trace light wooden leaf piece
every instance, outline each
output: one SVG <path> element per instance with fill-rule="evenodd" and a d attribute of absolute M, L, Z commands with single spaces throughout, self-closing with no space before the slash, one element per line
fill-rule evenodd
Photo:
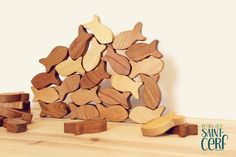
<path fill-rule="evenodd" d="M 41 101 L 48 103 L 50 103 L 54 102 L 59 99 L 59 97 L 58 92 L 54 89 L 56 88 L 50 87 L 49 87 L 39 90 L 34 87 L 31 87 L 32 92 L 34 93 L 34 97 L 33 100 L 34 102 Z"/>
<path fill-rule="evenodd" d="M 48 104 L 45 103 L 41 101 L 40 100 L 39 104 L 41 108 L 41 112 L 40 116 L 43 117 L 58 118 L 62 118 L 68 114 L 69 113 L 68 106 L 66 103 L 59 101 L 61 102 L 56 102 Z"/>
<path fill-rule="evenodd" d="M 96 107 L 92 105 L 85 105 L 78 107 L 73 103 L 70 103 L 69 105 L 71 112 L 70 118 L 73 119 L 81 119 L 86 120 L 91 119 L 95 119 L 99 117 L 99 113 Z"/>

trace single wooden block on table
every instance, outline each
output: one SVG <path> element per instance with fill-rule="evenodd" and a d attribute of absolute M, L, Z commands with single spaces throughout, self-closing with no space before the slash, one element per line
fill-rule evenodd
<path fill-rule="evenodd" d="M 2 107 L 16 109 L 24 110 L 25 109 L 29 109 L 30 107 L 30 101 L 18 101 L 14 102 L 0 102 L 0 106 Z"/>
<path fill-rule="evenodd" d="M 185 137 L 189 135 L 198 135 L 198 126 L 197 124 L 193 124 L 185 123 L 186 124 L 179 125 L 172 128 L 167 131 L 168 134 L 176 134 L 180 136 L 181 137 Z"/>
<path fill-rule="evenodd" d="M 58 46 L 54 48 L 49 55 L 45 58 L 40 59 L 39 62 L 45 66 L 46 70 L 46 72 L 47 72 L 51 71 L 54 67 L 55 66 L 68 58 L 68 48 L 63 46 Z"/>
<path fill-rule="evenodd" d="M 27 130 L 27 122 L 23 120 L 18 118 L 13 118 L 15 119 L 8 119 L 6 123 L 6 128 L 8 132 L 17 133 L 23 132 Z"/>
<path fill-rule="evenodd" d="M 64 133 L 75 133 L 75 127 L 76 123 L 79 123 L 77 122 L 65 122 L 64 125 Z"/>
<path fill-rule="evenodd" d="M 34 87 L 31 87 L 32 92 L 34 93 L 34 97 L 33 100 L 34 102 L 41 101 L 48 103 L 50 103 L 54 102 L 59 99 L 59 95 L 56 89 L 52 87 L 49 87 L 39 90 Z"/>
<path fill-rule="evenodd" d="M 19 92 L 11 92 L 7 93 L 1 93 L 0 96 L 0 102 L 11 102 L 24 101 L 28 101 L 29 99 L 29 93 Z"/>
<path fill-rule="evenodd" d="M 99 113 L 97 109 L 94 105 L 89 104 L 87 105 L 83 105 L 79 107 L 77 107 L 74 103 L 70 103 L 69 106 L 71 111 L 70 118 L 73 119 L 81 119 L 86 120 L 91 119 L 95 119 L 99 117 Z"/>
<path fill-rule="evenodd" d="M 68 114 L 69 113 L 69 109 L 68 105 L 64 102 L 61 102 L 61 101 L 48 104 L 45 103 L 41 101 L 40 100 L 39 104 L 41 108 L 41 110 L 40 117 L 44 117 L 57 118 L 62 118 Z"/>

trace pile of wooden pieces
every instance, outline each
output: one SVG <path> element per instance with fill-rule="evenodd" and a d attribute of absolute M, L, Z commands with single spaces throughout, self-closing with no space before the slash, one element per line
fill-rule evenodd
<path fill-rule="evenodd" d="M 2 126 L 6 128 L 8 132 L 11 132 L 16 133 L 23 132 L 27 130 L 27 124 L 30 124 L 33 116 L 31 113 L 30 103 L 29 98 L 29 93 L 19 92 L 15 93 L 4 93 L 0 94 L 0 126 Z"/>

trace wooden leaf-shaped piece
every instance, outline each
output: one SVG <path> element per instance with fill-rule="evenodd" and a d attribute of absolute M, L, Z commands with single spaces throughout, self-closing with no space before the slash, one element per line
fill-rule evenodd
<path fill-rule="evenodd" d="M 81 57 L 79 58 L 78 59 L 74 61 L 75 60 L 68 60 L 64 61 L 56 66 L 55 68 L 58 73 L 62 76 L 66 77 L 72 74 L 77 73 L 81 74 L 85 73 L 85 72 L 82 66 L 82 59 Z"/>
<path fill-rule="evenodd" d="M 76 91 L 72 93 L 71 98 L 74 103 L 78 105 L 84 105 L 90 102 L 101 103 L 101 101 L 97 95 L 97 92 L 98 86 L 97 86 L 92 89 L 91 90 L 87 89 L 79 89 Z"/>
<path fill-rule="evenodd" d="M 39 104 L 41 108 L 41 112 L 40 116 L 43 117 L 57 118 L 61 118 L 67 115 L 69 111 L 68 109 L 69 109 L 67 104 L 63 102 L 59 101 L 61 102 L 56 102 L 48 104 L 45 103 L 41 101 L 40 100 Z"/>
<path fill-rule="evenodd" d="M 74 60 L 84 55 L 87 51 L 89 45 L 89 41 L 92 39 L 93 35 L 88 33 L 87 32 L 81 24 L 79 27 L 79 31 L 78 38 L 77 36 L 71 44 L 69 48 L 69 53 L 70 57 Z"/>
<path fill-rule="evenodd" d="M 132 70 L 129 76 L 132 78 L 136 77 L 137 75 L 141 73 L 149 75 L 152 75 L 157 74 L 161 72 L 164 66 L 164 62 L 161 60 L 157 58 L 151 56 L 139 62 L 135 62 L 130 60 L 131 66 L 132 66 Z"/>
<path fill-rule="evenodd" d="M 78 107 L 73 103 L 70 103 L 69 105 L 71 112 L 70 118 L 73 119 L 84 119 L 82 120 L 94 119 L 98 118 L 99 114 L 99 113 L 96 107 L 92 105 L 85 105 Z"/>
<path fill-rule="evenodd" d="M 78 89 L 79 88 L 80 80 L 80 75 L 75 74 L 73 75 L 72 75 L 63 80 L 62 84 L 60 86 L 56 86 L 55 88 L 58 92 L 60 97 L 60 101 L 63 101 L 68 93 L 70 93 Z"/>
<path fill-rule="evenodd" d="M 82 61 L 84 69 L 87 71 L 90 71 L 94 69 L 99 64 L 101 56 L 101 53 L 106 49 L 106 45 L 103 45 L 99 44 L 95 38 L 93 38 L 91 42 L 92 46 L 90 50 L 87 52 L 83 58 L 83 61 Z"/>
<path fill-rule="evenodd" d="M 112 46 L 110 45 L 108 45 L 107 54 L 103 57 L 101 58 L 105 61 L 109 62 L 109 63 L 114 71 L 119 74 L 124 75 L 129 75 L 129 74 L 131 70 L 131 66 L 128 59 L 124 56 L 116 53 Z"/>
<path fill-rule="evenodd" d="M 129 92 L 120 93 L 120 92 L 112 88 L 103 88 L 105 89 L 100 89 L 98 93 L 98 95 L 102 102 L 106 103 L 110 105 L 122 105 L 124 108 L 129 109 L 131 106 L 129 99 L 131 95 L 131 93 Z"/>
<path fill-rule="evenodd" d="M 152 56 L 158 58 L 162 58 L 163 56 L 160 51 L 159 51 L 157 46 L 158 46 L 159 41 L 157 40 L 152 41 L 150 44 L 142 43 L 136 43 L 131 46 L 127 49 L 125 53 L 126 53 L 126 54 L 129 58 L 130 59 L 134 61 L 138 61 L 142 60 L 147 57 L 150 56 Z"/>
<path fill-rule="evenodd" d="M 157 83 L 158 79 L 159 81 L 160 76 L 161 75 L 157 74 L 153 76 L 148 76 L 144 74 L 140 74 L 140 76 L 144 84 L 144 88 L 142 98 L 145 105 L 147 107 L 151 109 L 156 109 L 160 104 L 162 96 L 161 93 L 160 89 Z"/>
<path fill-rule="evenodd" d="M 39 90 L 34 87 L 31 87 L 33 94 L 34 92 L 34 96 L 33 100 L 34 102 L 41 101 L 48 103 L 50 103 L 54 102 L 59 99 L 59 97 L 58 92 L 54 89 L 56 88 L 50 87 L 49 87 Z"/>
<path fill-rule="evenodd" d="M 142 34 L 142 23 L 140 22 L 138 22 L 133 29 L 134 30 L 130 30 L 119 33 L 115 38 L 113 42 L 113 44 L 112 44 L 114 49 L 125 49 L 127 48 L 137 41 L 142 41 L 146 40 L 146 36 L 145 38 Z"/>
<path fill-rule="evenodd" d="M 46 70 L 46 72 L 48 72 L 55 66 L 68 58 L 69 54 L 68 56 L 68 48 L 63 46 L 58 46 L 54 48 L 49 55 L 45 58 L 40 59 L 39 62 L 45 66 Z"/>
<path fill-rule="evenodd" d="M 141 82 L 136 82 L 129 78 L 129 77 L 122 75 L 114 75 L 111 77 L 111 81 L 112 87 L 120 91 L 124 92 L 128 91 L 132 93 L 133 96 L 137 99 L 139 99 L 139 89 L 143 83 Z"/>
<path fill-rule="evenodd" d="M 111 43 L 113 40 L 113 36 L 114 36 L 111 30 L 111 29 L 106 26 L 102 24 L 101 23 L 100 18 L 96 15 L 94 15 L 93 20 L 90 22 L 83 25 L 85 28 L 91 30 L 98 41 L 103 44 Z"/>
<path fill-rule="evenodd" d="M 40 73 L 33 77 L 33 79 L 31 81 L 32 85 L 36 88 L 38 89 L 42 89 L 49 86 L 53 84 L 58 85 L 62 84 L 61 83 L 61 81 L 56 71 L 54 70 L 56 69 L 52 70 L 51 72 L 47 73 Z"/>
<path fill-rule="evenodd" d="M 90 89 L 96 86 L 101 83 L 103 79 L 107 79 L 111 76 L 107 73 L 106 68 L 106 63 L 103 61 L 101 61 L 97 69 L 94 70 L 86 73 L 82 76 L 80 83 L 80 87 L 84 89 Z"/>

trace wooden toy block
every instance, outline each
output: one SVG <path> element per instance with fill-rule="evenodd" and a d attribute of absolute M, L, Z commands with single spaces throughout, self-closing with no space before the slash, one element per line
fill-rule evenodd
<path fill-rule="evenodd" d="M 102 24 L 101 23 L 100 18 L 96 15 L 94 15 L 93 20 L 90 22 L 83 25 L 85 28 L 91 30 L 98 41 L 103 44 L 111 43 L 113 40 L 113 36 L 114 36 L 111 30 L 111 29 L 106 26 Z"/>
<path fill-rule="evenodd" d="M 18 101 L 16 102 L 0 102 L 0 106 L 3 107 L 7 108 L 18 109 L 22 110 L 30 108 L 30 101 Z"/>
<path fill-rule="evenodd" d="M 6 128 L 6 123 L 9 118 L 5 118 L 4 116 L 3 123 L 3 128 Z"/>
<path fill-rule="evenodd" d="M 130 59 L 130 63 L 132 67 L 132 68 L 131 72 L 129 76 L 132 78 L 136 77 L 138 74 L 142 73 L 148 75 L 152 75 L 157 74 L 161 72 L 164 66 L 164 62 L 161 60 L 157 58 L 151 56 L 139 62 L 135 62 L 131 60 Z"/>
<path fill-rule="evenodd" d="M 88 89 L 79 89 L 76 91 L 72 93 L 71 98 L 72 102 L 73 102 L 78 105 L 84 105 L 90 102 L 101 103 L 101 101 L 99 97 L 97 95 L 98 86 L 95 86 L 94 88 L 90 90 Z"/>
<path fill-rule="evenodd" d="M 6 128 L 8 132 L 17 133 L 23 132 L 27 130 L 27 122 L 18 118 L 13 118 L 15 119 L 8 119 L 6 122 Z"/>
<path fill-rule="evenodd" d="M 98 95 L 102 102 L 106 103 L 110 105 L 121 105 L 125 108 L 127 109 L 131 108 L 131 104 L 129 99 L 130 99 L 131 94 L 130 92 L 126 92 L 122 93 L 112 88 L 103 88 L 105 89 L 100 89 L 98 93 Z"/>
<path fill-rule="evenodd" d="M 136 82 L 129 78 L 129 77 L 122 75 L 114 75 L 111 77 L 111 81 L 112 87 L 120 91 L 125 92 L 127 91 L 132 93 L 133 96 L 137 99 L 139 99 L 139 89 L 143 83 L 141 82 Z"/>
<path fill-rule="evenodd" d="M 0 127 L 4 126 L 3 125 L 3 121 L 5 117 L 0 116 Z"/>
<path fill-rule="evenodd" d="M 113 44 L 112 44 L 114 49 L 125 49 L 127 48 L 137 41 L 142 41 L 146 40 L 146 36 L 145 38 L 142 34 L 142 23 L 140 22 L 138 22 L 133 29 L 134 30 L 130 30 L 119 33 L 114 39 Z"/>
<path fill-rule="evenodd" d="M 62 118 L 68 114 L 69 113 L 69 109 L 68 105 L 64 102 L 56 102 L 48 104 L 45 103 L 41 101 L 40 100 L 39 104 L 41 108 L 41 112 L 40 117 L 44 117 L 57 118 Z"/>
<path fill-rule="evenodd" d="M 62 84 L 61 83 L 61 81 L 56 71 L 54 70 L 56 69 L 52 70 L 51 72 L 47 73 L 40 73 L 33 77 L 33 79 L 31 81 L 32 85 L 36 88 L 38 89 L 42 89 L 47 87 L 53 84 L 58 85 Z"/>
<path fill-rule="evenodd" d="M 73 119 L 84 119 L 82 120 L 93 119 L 98 118 L 99 114 L 99 113 L 96 107 L 92 105 L 88 104 L 89 105 L 85 105 L 78 107 L 73 103 L 70 103 L 69 106 L 71 111 L 70 118 Z"/>
<path fill-rule="evenodd" d="M 91 71 L 84 74 L 81 79 L 80 83 L 80 87 L 84 89 L 90 89 L 96 86 L 101 83 L 103 79 L 107 79 L 111 77 L 110 76 L 107 72 L 106 69 L 106 63 L 103 61 L 101 61 L 96 70 Z"/>
<path fill-rule="evenodd" d="M 29 99 L 29 93 L 19 92 L 11 92 L 7 93 L 1 93 L 0 96 L 0 102 L 11 102 L 24 101 L 28 101 Z"/>
<path fill-rule="evenodd" d="M 139 123 L 143 124 L 148 122 L 152 120 L 153 119 L 157 118 L 161 116 L 165 109 L 165 107 L 163 106 L 161 106 L 154 110 L 152 110 L 146 107 L 142 106 L 138 106 L 134 108 L 133 108 L 130 113 L 129 116 L 130 119 L 137 123 Z"/>
<path fill-rule="evenodd" d="M 106 119 L 110 121 L 116 122 L 120 122 L 126 120 L 128 117 L 128 111 L 126 109 L 119 105 L 115 105 L 110 107 L 104 107 L 104 106 L 100 104 L 96 104 L 96 106 L 100 114 L 100 118 Z"/>
<path fill-rule="evenodd" d="M 64 133 L 75 133 L 75 125 L 80 122 L 65 122 L 64 125 Z"/>
<path fill-rule="evenodd" d="M 34 102 L 41 101 L 48 103 L 50 103 L 54 102 L 59 99 L 59 97 L 58 93 L 55 88 L 51 87 L 49 87 L 39 90 L 34 87 L 31 87 L 32 92 L 34 93 L 34 97 L 33 100 Z"/>
<path fill-rule="evenodd" d="M 78 35 L 71 44 L 69 48 L 69 54 L 72 59 L 75 60 L 80 57 L 85 55 L 84 54 L 88 51 L 87 50 L 89 45 L 90 40 L 92 39 L 93 35 L 89 33 L 88 34 L 86 30 L 81 24 L 79 27 Z"/>
<path fill-rule="evenodd" d="M 144 59 L 150 56 L 152 56 L 158 58 L 162 58 L 163 56 L 160 51 L 159 51 L 157 47 L 159 42 L 158 40 L 156 40 L 152 41 L 150 44 L 142 43 L 136 43 L 131 46 L 127 49 L 125 53 L 129 58 L 130 59 L 134 61 L 139 61 Z"/>
<path fill-rule="evenodd" d="M 66 60 L 62 62 L 55 67 L 56 70 L 59 74 L 60 75 L 64 77 L 66 77 L 75 73 L 82 74 L 86 73 L 85 72 L 85 71 L 82 66 L 82 57 L 79 57 L 78 59 L 74 61 L 75 60 Z"/>
<path fill-rule="evenodd" d="M 183 116 L 175 115 L 174 111 L 167 114 L 167 115 L 156 118 L 148 122 L 141 127 L 142 132 L 144 136 L 158 136 L 165 133 L 166 131 L 175 126 L 177 126 L 185 123 L 185 118 Z"/>
<path fill-rule="evenodd" d="M 176 134 L 180 136 L 181 137 L 185 137 L 189 135 L 198 135 L 198 126 L 197 124 L 193 124 L 185 123 L 186 124 L 179 125 L 172 128 L 167 131 L 168 134 Z"/>
<path fill-rule="evenodd" d="M 40 59 L 39 62 L 45 66 L 46 70 L 46 72 L 48 72 L 52 70 L 56 65 L 67 59 L 69 55 L 68 54 L 68 48 L 63 46 L 58 46 L 54 48 L 49 55 L 45 58 Z"/>
<path fill-rule="evenodd" d="M 19 118 L 23 115 L 22 114 L 21 112 L 16 110 L 3 107 L 0 107 L 0 116 L 2 116 L 8 118 Z"/>
<path fill-rule="evenodd" d="M 22 114 L 20 118 L 25 121 L 29 124 L 31 123 L 33 116 L 33 114 L 23 112 L 20 114 Z"/>
<path fill-rule="evenodd" d="M 112 46 L 113 45 L 108 45 L 107 52 L 107 54 L 106 55 L 102 57 L 102 61 L 103 60 L 107 62 L 109 62 L 109 63 L 114 71 L 118 74 L 125 75 L 129 75 L 129 74 L 131 70 L 131 66 L 128 59 L 124 56 L 116 53 Z"/>
<path fill-rule="evenodd" d="M 151 109 L 156 109 L 160 104 L 162 96 L 161 93 L 160 89 L 157 83 L 158 79 L 159 81 L 160 76 L 161 75 L 157 74 L 153 76 L 148 76 L 144 74 L 140 74 L 140 76 L 144 84 L 144 88 L 142 96 L 143 101 L 146 107 L 147 107 Z"/>
<path fill-rule="evenodd" d="M 97 67 L 98 63 L 99 64 L 102 53 L 106 48 L 106 45 L 99 44 L 96 39 L 95 36 L 93 39 L 92 37 L 91 45 L 91 49 L 89 50 L 88 51 L 84 56 L 82 62 L 83 66 L 86 71 L 90 71 Z"/>
<path fill-rule="evenodd" d="M 80 84 L 80 77 L 81 79 L 80 75 L 76 74 L 70 76 L 66 78 L 65 78 L 60 86 L 56 86 L 55 88 L 58 92 L 59 93 L 60 101 L 63 101 L 68 93 L 70 93 L 78 89 Z"/>

